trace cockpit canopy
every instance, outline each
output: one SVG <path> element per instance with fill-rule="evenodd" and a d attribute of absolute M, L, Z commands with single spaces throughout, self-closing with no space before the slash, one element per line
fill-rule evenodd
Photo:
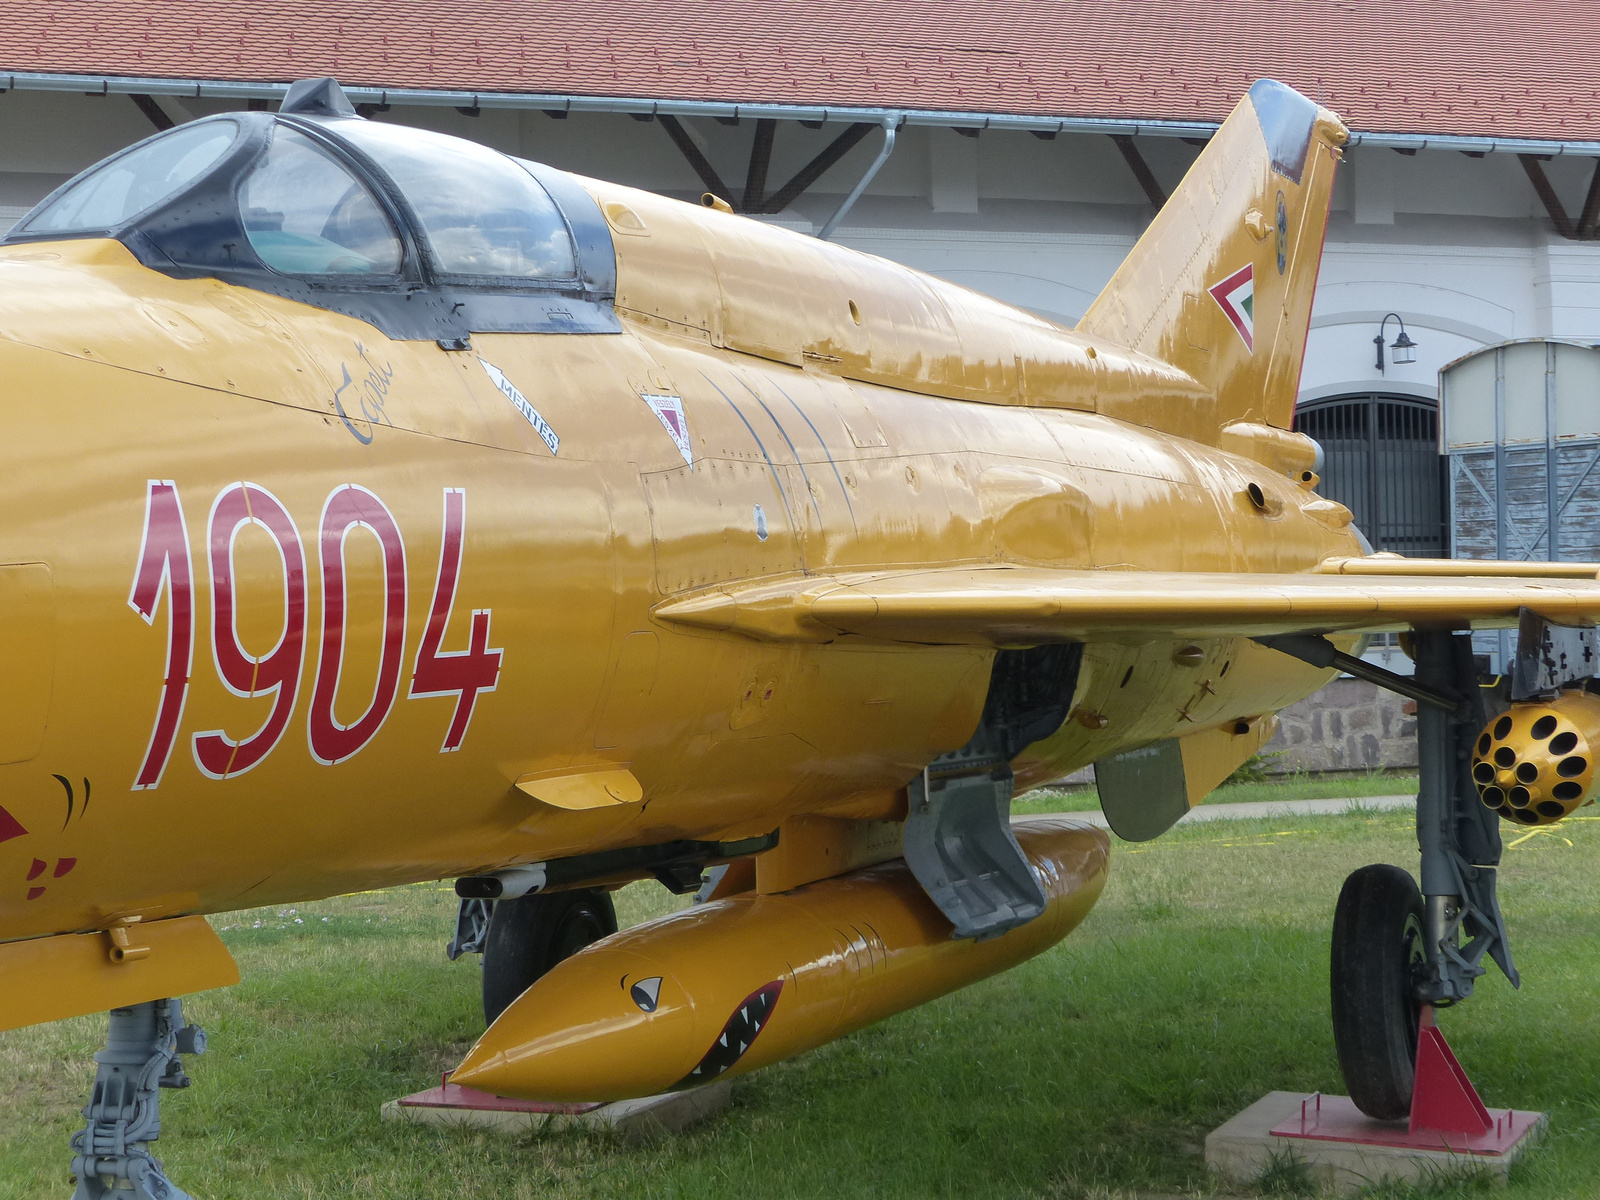
<path fill-rule="evenodd" d="M 591 197 L 570 176 L 460 138 L 362 119 L 331 81 L 311 81 L 292 90 L 279 114 L 239 113 L 202 119 L 155 135 L 81 174 L 48 197 L 15 227 L 6 242 L 95 236 L 118 238 L 147 266 L 181 278 L 207 275 L 359 317 L 394 337 L 459 342 L 472 332 L 613 332 L 619 327 L 610 306 L 615 292 L 615 262 L 608 229 Z"/>

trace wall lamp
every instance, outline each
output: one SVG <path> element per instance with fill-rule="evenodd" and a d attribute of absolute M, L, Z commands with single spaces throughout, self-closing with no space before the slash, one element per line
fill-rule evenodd
<path fill-rule="evenodd" d="M 1376 349 L 1376 367 L 1380 373 L 1385 373 L 1384 332 L 1388 320 L 1392 318 L 1399 323 L 1400 329 L 1397 337 L 1390 347 L 1393 352 L 1391 361 L 1398 366 L 1414 363 L 1415 359 L 1414 351 L 1416 344 L 1407 334 L 1403 320 L 1398 314 L 1391 312 L 1385 316 L 1380 324 L 1379 334 L 1373 339 Z"/>

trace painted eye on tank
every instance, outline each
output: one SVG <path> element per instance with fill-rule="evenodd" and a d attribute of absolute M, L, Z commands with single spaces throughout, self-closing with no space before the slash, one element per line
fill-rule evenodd
<path fill-rule="evenodd" d="M 636 1005 L 645 1013 L 653 1013 L 658 1007 L 662 977 L 657 976 L 638 981 L 629 988 L 630 996 Z"/>

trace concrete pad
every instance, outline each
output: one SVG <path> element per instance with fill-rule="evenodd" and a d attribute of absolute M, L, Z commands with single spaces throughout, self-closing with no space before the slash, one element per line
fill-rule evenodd
<path fill-rule="evenodd" d="M 727 1107 L 731 1096 L 732 1081 L 722 1081 L 683 1091 L 601 1105 L 589 1104 L 528 1104 L 502 1101 L 492 1106 L 473 1103 L 471 1089 L 458 1088 L 453 1091 L 469 1093 L 468 1097 L 453 1097 L 447 1102 L 433 1102 L 441 1089 L 387 1102 L 381 1108 L 381 1118 L 389 1121 L 480 1130 L 511 1135 L 574 1128 L 614 1131 L 632 1143 L 645 1143 L 681 1131 Z"/>
<path fill-rule="evenodd" d="M 1305 1164 L 1313 1181 L 1337 1194 L 1349 1194 L 1384 1180 L 1422 1182 L 1437 1176 L 1477 1170 L 1504 1182 L 1515 1159 L 1542 1134 L 1548 1120 L 1540 1113 L 1527 1133 L 1503 1154 L 1478 1154 L 1274 1135 L 1273 1128 L 1300 1114 L 1302 1103 L 1316 1096 L 1275 1090 L 1209 1134 L 1206 1139 L 1206 1162 L 1218 1175 L 1236 1184 L 1249 1184 L 1276 1158 L 1290 1157 Z"/>

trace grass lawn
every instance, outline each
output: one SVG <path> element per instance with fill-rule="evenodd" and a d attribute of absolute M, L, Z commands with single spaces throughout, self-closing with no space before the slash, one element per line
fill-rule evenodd
<path fill-rule="evenodd" d="M 652 1149 L 634 1149 L 607 1135 L 571 1132 L 514 1139 L 380 1124 L 380 1103 L 436 1081 L 479 1031 L 476 962 L 443 960 L 455 899 L 441 886 L 421 886 L 219 919 L 246 977 L 240 987 L 194 998 L 189 1013 L 210 1031 L 212 1053 L 191 1061 L 196 1087 L 164 1096 L 162 1155 L 174 1180 L 203 1200 L 642 1198 L 980 1197 L 1055 1200 L 1211 1193 L 1201 1151 L 1205 1132 L 1271 1089 L 1340 1091 L 1327 1013 L 1327 938 L 1333 903 L 1344 875 L 1369 861 L 1415 865 L 1415 834 L 1407 814 L 1362 814 L 1189 826 L 1143 847 L 1117 846 L 1108 891 L 1083 926 L 1060 947 L 1012 971 L 740 1082 L 731 1109 L 693 1132 Z M 1515 1170 L 1507 1200 L 1595 1197 L 1600 1171 L 1600 938 L 1600 821 L 1589 817 L 1531 837 L 1511 832 L 1501 893 L 1525 982 L 1519 995 L 1497 974 L 1483 978 L 1477 998 L 1441 1022 L 1489 1104 L 1551 1111 L 1550 1138 Z M 68 1147 L 105 1019 L 88 1018 L 0 1035 L 6 1098 L 0 1130 L 0 1198 L 66 1197 Z M 666 908 L 660 888 L 638 884 L 621 894 L 625 921 Z"/>
<path fill-rule="evenodd" d="M 1204 804 L 1361 797 L 1408 794 L 1415 795 L 1418 781 L 1415 773 L 1374 771 L 1333 776 L 1286 775 L 1259 782 L 1245 782 L 1221 785 L 1205 798 Z M 1017 815 L 1068 812 L 1097 811 L 1100 807 L 1099 795 L 1093 786 L 1067 788 L 1042 788 L 1028 793 L 1013 803 L 1012 812 Z"/>

